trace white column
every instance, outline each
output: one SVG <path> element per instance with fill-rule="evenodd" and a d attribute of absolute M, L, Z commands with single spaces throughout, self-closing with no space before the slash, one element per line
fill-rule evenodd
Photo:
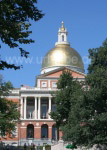
<path fill-rule="evenodd" d="M 35 97 L 35 119 L 37 119 L 37 97 Z"/>
<path fill-rule="evenodd" d="M 41 114 L 41 97 L 39 97 L 38 100 L 38 119 L 41 119 L 41 116 L 40 118 Z"/>
<path fill-rule="evenodd" d="M 24 97 L 24 119 L 26 119 L 26 101 L 27 101 L 26 97 Z"/>
<path fill-rule="evenodd" d="M 51 97 L 49 97 L 49 108 L 48 113 L 52 112 L 51 111 Z M 51 119 L 51 118 L 50 114 L 48 118 Z"/>
<path fill-rule="evenodd" d="M 23 117 L 23 97 L 21 97 L 20 100 L 20 116 L 22 120 Z"/>

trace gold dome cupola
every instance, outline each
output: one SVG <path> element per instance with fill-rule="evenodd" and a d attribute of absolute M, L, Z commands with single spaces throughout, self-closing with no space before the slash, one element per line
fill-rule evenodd
<path fill-rule="evenodd" d="M 68 33 L 65 27 L 64 26 L 64 22 L 62 22 L 62 25 L 60 29 L 59 27 L 58 36 L 58 42 L 55 43 L 55 47 L 48 52 L 44 58 L 42 64 L 41 74 L 51 71 L 55 69 L 57 69 L 61 67 L 66 67 L 64 66 L 71 68 L 73 70 L 78 71 L 84 73 L 84 65 L 81 57 L 78 52 L 74 49 L 70 47 L 70 43 L 68 42 L 67 37 Z"/>
<path fill-rule="evenodd" d="M 64 22 L 62 20 L 62 25 L 60 29 L 59 27 L 58 36 L 58 43 L 57 41 L 55 45 L 62 44 L 69 44 L 68 40 L 67 42 L 67 37 L 68 33 L 64 26 Z"/>

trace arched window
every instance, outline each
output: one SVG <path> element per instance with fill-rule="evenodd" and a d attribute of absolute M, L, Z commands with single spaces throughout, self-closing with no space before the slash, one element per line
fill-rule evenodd
<path fill-rule="evenodd" d="M 58 138 L 58 131 L 55 124 L 52 126 L 52 138 L 53 140 L 57 140 Z"/>
<path fill-rule="evenodd" d="M 64 35 L 62 35 L 62 41 L 64 41 Z"/>
<path fill-rule="evenodd" d="M 41 138 L 48 138 L 48 125 L 45 124 L 41 126 Z"/>
<path fill-rule="evenodd" d="M 27 138 L 34 138 L 34 125 L 30 124 L 27 126 Z"/>

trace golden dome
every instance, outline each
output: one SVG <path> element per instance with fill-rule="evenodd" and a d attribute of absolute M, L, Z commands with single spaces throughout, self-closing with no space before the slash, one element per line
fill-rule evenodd
<path fill-rule="evenodd" d="M 69 44 L 59 44 L 54 47 L 56 48 L 51 49 L 46 55 L 43 60 L 42 65 L 42 70 L 48 68 L 58 66 L 58 67 L 63 66 L 67 66 L 73 68 L 74 68 L 79 71 L 84 72 L 84 65 L 81 57 L 77 51 L 75 49 L 71 48 Z"/>

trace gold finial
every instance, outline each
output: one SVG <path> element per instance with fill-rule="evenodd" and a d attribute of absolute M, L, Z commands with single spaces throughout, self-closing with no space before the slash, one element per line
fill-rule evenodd
<path fill-rule="evenodd" d="M 61 30 L 64 31 L 65 29 L 63 20 L 62 23 Z"/>

